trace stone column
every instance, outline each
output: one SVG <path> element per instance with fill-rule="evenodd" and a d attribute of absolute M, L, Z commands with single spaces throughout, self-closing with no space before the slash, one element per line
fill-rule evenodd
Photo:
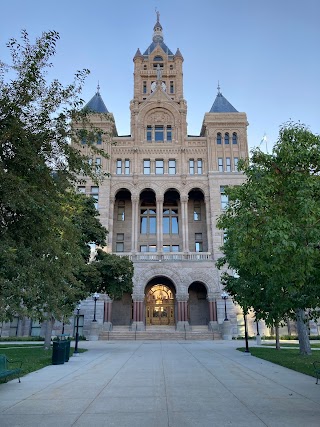
<path fill-rule="evenodd" d="M 158 196 L 156 202 L 156 206 L 157 226 L 157 251 L 162 253 L 163 249 L 163 228 L 162 224 L 163 222 L 163 203 L 164 199 L 162 196 Z"/>
<path fill-rule="evenodd" d="M 177 323 L 177 330 L 182 331 L 191 329 L 188 320 L 188 295 L 182 295 L 176 297 L 177 301 L 178 316 Z"/>
<path fill-rule="evenodd" d="M 101 295 L 101 296 L 104 300 L 104 314 L 103 325 L 103 329 L 108 331 L 112 329 L 112 302 L 111 298 L 107 295 Z"/>
<path fill-rule="evenodd" d="M 131 198 L 132 208 L 132 229 L 131 236 L 132 234 L 131 241 L 131 249 L 132 253 L 136 253 L 138 250 L 138 243 L 139 223 L 139 197 L 135 196 Z"/>
<path fill-rule="evenodd" d="M 208 325 L 211 330 L 215 332 L 219 332 L 219 326 L 217 320 L 217 316 L 216 301 L 214 297 L 207 297 L 209 308 L 209 325 Z"/>
<path fill-rule="evenodd" d="M 140 331 L 144 331 L 145 330 L 144 313 L 144 294 L 143 296 L 139 296 L 133 295 L 133 315 L 132 330 Z"/>
<path fill-rule="evenodd" d="M 182 230 L 182 236 L 183 246 L 182 250 L 183 252 L 187 252 L 189 251 L 188 242 L 188 196 L 181 196 L 180 200 L 181 202 L 181 210 Z"/>
<path fill-rule="evenodd" d="M 110 197 L 109 204 L 109 219 L 108 234 L 107 239 L 110 246 L 110 249 L 113 250 L 112 246 L 113 236 L 113 229 L 114 211 L 115 199 L 114 197 Z"/>

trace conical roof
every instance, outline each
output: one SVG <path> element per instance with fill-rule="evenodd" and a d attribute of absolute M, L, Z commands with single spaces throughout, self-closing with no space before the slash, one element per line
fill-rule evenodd
<path fill-rule="evenodd" d="M 152 42 L 149 46 L 145 51 L 143 55 L 149 55 L 154 51 L 157 46 L 160 46 L 167 55 L 173 55 L 173 53 L 167 46 L 164 42 L 163 40 L 164 40 L 162 31 L 162 27 L 160 23 L 160 14 L 161 13 L 157 12 L 157 21 L 155 25 L 154 26 L 154 32 Z"/>
<path fill-rule="evenodd" d="M 214 102 L 210 110 L 210 113 L 223 113 L 238 112 L 231 104 L 222 94 L 220 91 L 220 87 L 218 85 L 218 93 Z"/>
<path fill-rule="evenodd" d="M 108 113 L 108 110 L 98 90 L 94 96 L 91 99 L 85 106 L 83 109 L 89 111 L 93 113 Z"/>

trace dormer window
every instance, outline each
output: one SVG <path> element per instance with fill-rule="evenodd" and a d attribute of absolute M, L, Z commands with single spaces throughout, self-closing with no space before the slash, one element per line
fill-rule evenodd
<path fill-rule="evenodd" d="M 163 59 L 161 56 L 155 56 L 154 58 L 154 62 L 158 62 L 161 61 L 162 63 Z"/>

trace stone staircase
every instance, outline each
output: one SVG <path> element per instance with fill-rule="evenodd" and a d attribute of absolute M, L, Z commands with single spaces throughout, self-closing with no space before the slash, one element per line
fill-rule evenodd
<path fill-rule="evenodd" d="M 209 331 L 207 325 L 202 325 L 200 326 L 193 326 L 191 330 L 183 331 L 177 331 L 174 326 L 147 326 L 146 331 L 137 331 L 131 330 L 126 326 L 114 326 L 112 331 L 105 331 L 99 334 L 99 340 L 175 340 L 213 340 L 213 339 L 217 340 L 221 339 L 221 335 L 215 332 Z"/>

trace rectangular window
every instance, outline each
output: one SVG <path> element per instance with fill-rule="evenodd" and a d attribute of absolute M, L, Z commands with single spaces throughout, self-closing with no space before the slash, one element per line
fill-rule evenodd
<path fill-rule="evenodd" d="M 102 136 L 100 132 L 99 134 L 98 132 L 96 141 L 97 145 L 101 145 L 102 143 Z"/>
<path fill-rule="evenodd" d="M 130 174 L 130 161 L 129 159 L 125 159 L 125 174 L 128 175 Z"/>
<path fill-rule="evenodd" d="M 231 172 L 231 159 L 230 157 L 226 157 L 226 172 Z"/>
<path fill-rule="evenodd" d="M 95 161 L 95 166 L 96 172 L 99 172 L 101 169 L 101 158 L 96 158 Z"/>
<path fill-rule="evenodd" d="M 146 246 L 148 245 L 141 245 L 140 248 L 140 252 L 147 252 L 148 247 Z"/>
<path fill-rule="evenodd" d="M 174 92 L 174 82 L 172 81 L 170 81 L 170 94 L 173 94 Z"/>
<path fill-rule="evenodd" d="M 125 221 L 125 202 L 123 200 L 119 200 L 118 203 L 117 220 L 120 221 Z"/>
<path fill-rule="evenodd" d="M 170 160 L 169 161 L 169 169 L 168 167 L 169 174 L 176 174 L 176 160 L 172 159 Z"/>
<path fill-rule="evenodd" d="M 143 81 L 143 94 L 146 94 L 147 92 L 147 82 L 145 81 Z"/>
<path fill-rule="evenodd" d="M 190 159 L 189 162 L 189 173 L 190 175 L 194 175 L 194 159 Z"/>
<path fill-rule="evenodd" d="M 147 126 L 147 136 L 146 134 L 147 138 L 147 141 L 150 141 L 151 143 L 152 139 L 152 128 L 151 126 Z"/>
<path fill-rule="evenodd" d="M 124 241 L 124 233 L 117 233 L 117 241 Z"/>
<path fill-rule="evenodd" d="M 172 245 L 172 252 L 179 252 L 179 245 Z"/>
<path fill-rule="evenodd" d="M 202 159 L 198 159 L 197 162 L 197 172 L 198 174 L 202 174 Z"/>
<path fill-rule="evenodd" d="M 97 210 L 99 208 L 98 204 L 99 200 L 99 187 L 97 186 L 91 186 L 91 193 L 90 193 L 92 198 L 94 199 L 94 205 Z"/>
<path fill-rule="evenodd" d="M 194 213 L 193 218 L 194 216 L 194 221 L 201 221 L 201 207 L 200 203 L 196 202 L 194 204 Z"/>
<path fill-rule="evenodd" d="M 238 171 L 238 157 L 234 157 L 234 171 Z"/>
<path fill-rule="evenodd" d="M 151 164 L 150 160 L 144 160 L 143 163 L 143 173 L 147 175 L 149 175 L 151 172 Z"/>
<path fill-rule="evenodd" d="M 198 252 L 203 252 L 203 247 L 202 242 L 195 242 L 195 251 Z"/>
<path fill-rule="evenodd" d="M 79 193 L 85 194 L 86 193 L 86 189 L 85 186 L 78 186 L 77 189 Z"/>
<path fill-rule="evenodd" d="M 168 125 L 167 128 L 167 136 L 166 140 L 171 142 L 172 140 L 172 129 L 171 125 Z"/>
<path fill-rule="evenodd" d="M 222 186 L 220 186 L 220 191 L 221 205 L 221 209 L 224 210 L 227 208 L 228 204 L 228 197 L 229 196 L 225 195 L 224 191 L 224 187 Z"/>
<path fill-rule="evenodd" d="M 223 158 L 218 158 L 218 170 L 219 172 L 223 172 L 224 171 L 223 166 Z"/>
<path fill-rule="evenodd" d="M 155 140 L 156 142 L 161 141 L 165 140 L 164 139 L 164 130 L 162 125 L 155 125 Z"/>
<path fill-rule="evenodd" d="M 162 160 L 156 160 L 155 163 L 155 173 L 158 174 L 163 174 L 164 172 L 164 161 Z"/>
<path fill-rule="evenodd" d="M 116 164 L 116 174 L 122 174 L 122 161 L 121 159 L 117 159 Z"/>
<path fill-rule="evenodd" d="M 124 242 L 116 242 L 116 252 L 124 252 Z"/>

